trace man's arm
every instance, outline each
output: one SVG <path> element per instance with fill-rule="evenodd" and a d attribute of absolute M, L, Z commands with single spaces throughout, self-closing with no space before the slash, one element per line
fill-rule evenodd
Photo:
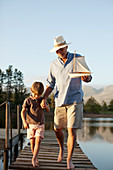
<path fill-rule="evenodd" d="M 50 109 L 46 103 L 46 100 L 52 91 L 53 89 L 47 86 L 47 87 L 44 94 L 43 99 L 40 105 L 41 105 L 42 109 L 46 109 L 47 112 L 51 111 L 50 110 Z"/>
<path fill-rule="evenodd" d="M 47 88 L 46 89 L 43 97 L 45 98 L 43 99 L 47 99 L 50 94 L 51 93 L 53 89 L 47 86 Z"/>
<path fill-rule="evenodd" d="M 50 109 L 47 103 L 46 104 L 45 110 L 48 112 L 50 111 Z"/>

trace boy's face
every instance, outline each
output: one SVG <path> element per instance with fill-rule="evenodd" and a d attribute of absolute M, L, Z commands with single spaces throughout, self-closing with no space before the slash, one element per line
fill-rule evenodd
<path fill-rule="evenodd" d="M 36 95 L 36 94 L 32 92 L 33 98 L 36 99 L 40 98 L 42 96 L 40 95 Z"/>

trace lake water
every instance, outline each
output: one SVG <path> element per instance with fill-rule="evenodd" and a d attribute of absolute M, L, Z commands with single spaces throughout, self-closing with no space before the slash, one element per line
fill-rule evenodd
<path fill-rule="evenodd" d="M 85 118 L 84 121 L 82 130 L 78 130 L 78 142 L 80 146 L 85 153 L 88 157 L 99 170 L 113 170 L 113 118 Z"/>
<path fill-rule="evenodd" d="M 77 140 L 80 146 L 84 152 L 93 163 L 99 170 L 113 170 L 113 118 L 84 118 L 83 124 L 83 128 L 82 129 L 77 131 Z M 0 151 L 0 170 L 3 170 L 3 155 Z M 47 122 L 46 127 L 48 130 L 49 128 L 52 129 L 53 127 L 53 121 L 51 122 Z M 26 140 L 25 140 L 24 145 L 29 142 Z"/>

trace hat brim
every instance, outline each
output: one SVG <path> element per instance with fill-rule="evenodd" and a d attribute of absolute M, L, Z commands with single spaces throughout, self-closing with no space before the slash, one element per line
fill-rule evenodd
<path fill-rule="evenodd" d="M 51 52 L 55 52 L 61 48 L 63 48 L 71 44 L 72 43 L 67 43 L 64 45 L 62 45 L 58 47 L 54 47 L 54 48 L 49 51 Z"/>

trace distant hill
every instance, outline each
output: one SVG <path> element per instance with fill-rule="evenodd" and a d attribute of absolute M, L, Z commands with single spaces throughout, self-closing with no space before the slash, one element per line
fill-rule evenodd
<path fill-rule="evenodd" d="M 85 104 L 86 102 L 92 95 L 101 105 L 103 100 L 104 101 L 108 104 L 109 104 L 109 103 L 113 98 L 113 85 L 111 85 L 104 87 L 100 89 L 96 89 L 90 86 L 88 86 L 84 85 L 83 88 L 84 96 L 84 100 Z"/>

